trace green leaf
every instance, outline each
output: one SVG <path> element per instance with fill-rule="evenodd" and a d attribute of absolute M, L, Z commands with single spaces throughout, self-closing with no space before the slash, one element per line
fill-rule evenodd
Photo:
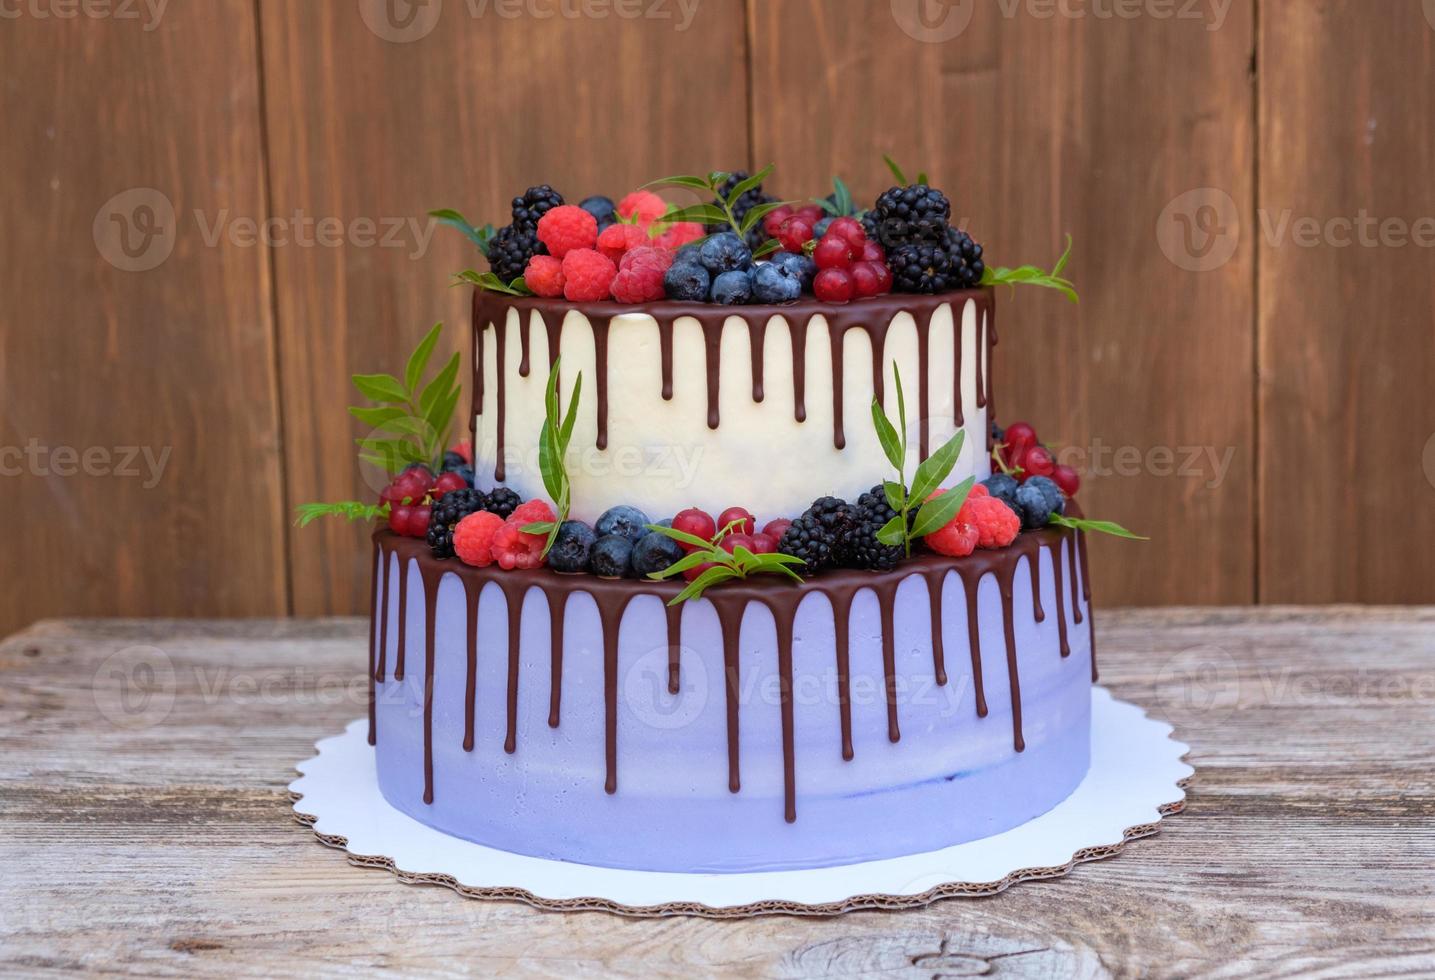
<path fill-rule="evenodd" d="M 797 202 L 787 201 L 772 201 L 753 206 L 747 213 L 740 224 L 739 232 L 745 235 L 767 215 L 781 207 L 788 207 Z"/>
<path fill-rule="evenodd" d="M 889 480 L 883 482 L 884 494 L 889 505 L 895 511 L 900 512 L 906 504 L 908 499 L 906 488 L 900 482 Z"/>
<path fill-rule="evenodd" d="M 482 229 L 477 229 L 466 220 L 458 211 L 451 209 L 436 209 L 428 212 L 429 216 L 436 218 L 441 222 L 457 229 L 472 241 L 479 249 L 486 258 L 489 250 L 489 242 L 495 233 L 494 225 L 490 224 L 484 225 Z"/>
<path fill-rule="evenodd" d="M 925 502 L 918 511 L 910 536 L 912 539 L 923 537 L 941 529 L 954 518 L 967 498 L 974 483 L 974 477 L 969 477 L 961 483 L 949 489 L 941 495 Z"/>
<path fill-rule="evenodd" d="M 706 589 L 721 582 L 739 577 L 737 571 L 727 565 L 717 565 L 708 569 L 688 584 L 686 588 L 670 601 L 668 605 L 677 605 L 690 599 L 700 597 Z"/>
<path fill-rule="evenodd" d="M 904 391 L 898 367 L 894 360 L 893 365 L 894 386 L 897 392 L 899 412 L 899 421 L 903 461 L 905 461 L 906 451 L 908 443 L 908 427 Z M 897 463 L 897 469 L 902 470 L 903 463 Z"/>
<path fill-rule="evenodd" d="M 302 528 L 322 517 L 332 516 L 341 517 L 351 521 L 358 520 L 376 520 L 387 519 L 390 509 L 388 503 L 376 505 L 357 501 L 344 501 L 332 503 L 308 503 L 299 505 L 296 509 L 295 526 Z"/>
<path fill-rule="evenodd" d="M 905 175 L 901 169 L 890 156 L 884 154 L 883 158 L 888 168 L 896 179 L 899 185 L 906 186 L 908 182 Z"/>
<path fill-rule="evenodd" d="M 712 192 L 717 184 L 709 178 L 693 175 L 680 175 L 656 179 L 645 184 L 639 189 L 645 189 L 657 186 L 678 186 Z"/>
<path fill-rule="evenodd" d="M 363 396 L 373 401 L 404 404 L 409 401 L 409 392 L 394 376 L 386 374 L 374 374 L 370 375 L 356 374 L 351 377 L 351 381 Z"/>
<path fill-rule="evenodd" d="M 1050 272 L 1044 271 L 1039 266 L 1027 265 L 1015 268 L 997 267 L 987 267 L 982 278 L 982 285 L 1006 285 L 1012 287 L 1019 285 L 1030 285 L 1057 290 L 1067 297 L 1072 303 L 1079 303 L 1079 297 L 1072 282 L 1060 276 L 1070 258 L 1072 247 L 1072 239 L 1068 233 L 1066 249 Z"/>
<path fill-rule="evenodd" d="M 710 203 L 701 203 L 671 210 L 660 219 L 665 223 L 692 222 L 703 224 L 718 224 L 725 225 L 729 224 L 729 218 L 724 210 Z"/>
<path fill-rule="evenodd" d="M 839 208 L 824 197 L 813 199 L 812 203 L 822 208 L 829 216 L 836 217 L 842 216 Z"/>
<path fill-rule="evenodd" d="M 546 535 L 558 525 L 558 522 L 542 521 L 525 524 L 520 530 L 524 533 L 533 534 L 541 534 Z"/>
<path fill-rule="evenodd" d="M 409 391 L 415 390 L 427 367 L 428 362 L 441 333 L 443 324 L 439 322 L 434 325 L 411 354 L 405 369 L 405 385 Z"/>
<path fill-rule="evenodd" d="M 574 386 L 570 398 L 568 412 L 562 423 L 561 429 L 558 435 L 558 447 L 561 452 L 565 452 L 570 444 L 572 434 L 577 417 L 583 378 L 580 372 L 575 379 Z"/>
<path fill-rule="evenodd" d="M 706 551 L 693 551 L 666 568 L 657 572 L 649 573 L 649 578 L 660 580 L 673 577 L 705 563 L 710 560 Z"/>
<path fill-rule="evenodd" d="M 921 185 L 925 185 L 929 184 L 928 176 L 926 172 L 918 172 L 916 183 Z"/>
<path fill-rule="evenodd" d="M 699 549 L 707 550 L 712 548 L 712 543 L 697 536 L 671 527 L 653 524 L 649 524 L 644 526 L 648 531 L 658 533 L 677 541 Z"/>
<path fill-rule="evenodd" d="M 772 173 L 776 165 L 770 163 L 764 168 L 736 184 L 729 192 L 725 199 L 728 204 L 736 202 L 746 193 L 760 186 Z"/>
<path fill-rule="evenodd" d="M 951 472 L 963 448 L 965 431 L 960 429 L 942 446 L 932 453 L 919 466 L 913 478 L 910 495 L 913 500 L 924 501 L 934 490 L 938 488 Z"/>
<path fill-rule="evenodd" d="M 383 429 L 389 423 L 397 419 L 407 418 L 409 413 L 402 407 L 363 407 L 351 406 L 348 410 L 350 414 L 365 425 L 375 429 Z"/>
<path fill-rule="evenodd" d="M 852 214 L 854 202 L 850 190 L 844 181 L 839 176 L 834 176 L 833 181 L 835 202 L 838 214 L 845 216 Z"/>
<path fill-rule="evenodd" d="M 455 385 L 461 363 L 461 355 L 456 351 L 436 376 L 427 383 L 419 394 L 418 403 L 420 414 L 427 417 L 431 408 L 447 396 Z"/>
<path fill-rule="evenodd" d="M 754 259 L 760 259 L 781 250 L 781 243 L 776 239 L 766 239 L 752 254 Z"/>
<path fill-rule="evenodd" d="M 1147 537 L 1138 535 L 1113 522 L 1101 520 L 1092 520 L 1053 514 L 1049 523 L 1079 531 L 1091 531 L 1133 540 L 1151 540 Z"/>
<path fill-rule="evenodd" d="M 876 534 L 878 541 L 889 546 L 903 545 L 906 540 L 906 526 L 904 518 L 900 514 L 890 520 L 879 529 Z"/>
<path fill-rule="evenodd" d="M 904 454 L 899 434 L 885 414 L 878 399 L 874 396 L 871 405 L 871 409 L 874 427 L 883 451 L 894 468 L 901 469 L 904 463 Z"/>
<path fill-rule="evenodd" d="M 521 277 L 513 281 L 513 285 L 504 282 L 494 273 L 490 271 L 482 273 L 469 269 L 453 275 L 452 285 L 458 285 L 467 284 L 476 286 L 482 289 L 509 295 L 523 296 L 531 294 L 523 283 Z"/>

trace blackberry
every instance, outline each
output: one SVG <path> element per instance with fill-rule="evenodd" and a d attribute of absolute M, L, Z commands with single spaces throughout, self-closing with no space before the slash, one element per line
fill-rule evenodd
<path fill-rule="evenodd" d="M 765 193 L 761 184 L 743 193 L 736 201 L 730 202 L 735 217 L 740 225 L 751 207 L 778 200 L 775 196 Z M 735 186 L 749 177 L 747 171 L 733 171 L 720 186 L 719 193 L 725 199 Z M 760 221 L 746 234 L 746 241 L 749 248 L 755 250 L 763 244 L 767 237 Z M 729 227 L 726 225 L 709 225 L 706 230 L 710 233 L 721 232 Z M 712 204 L 722 206 L 715 200 Z"/>
<path fill-rule="evenodd" d="M 501 517 L 506 520 L 522 502 L 521 498 L 514 490 L 504 487 L 498 487 L 488 493 L 486 505 L 482 508 Z"/>
<path fill-rule="evenodd" d="M 932 294 L 956 288 L 958 280 L 951 255 L 947 250 L 944 243 L 917 241 L 899 245 L 888 252 L 888 264 L 893 276 L 893 288 L 895 292 Z"/>
<path fill-rule="evenodd" d="M 435 557 L 443 559 L 453 557 L 453 534 L 455 526 L 466 516 L 486 508 L 488 497 L 481 491 L 469 488 L 449 491 L 432 506 L 426 539 Z"/>
<path fill-rule="evenodd" d="M 499 230 L 489 242 L 488 260 L 492 270 L 505 284 L 523 275 L 529 260 L 534 254 L 547 254 L 547 249 L 536 238 L 536 228 L 524 226 L 514 223 Z"/>
<path fill-rule="evenodd" d="M 539 219 L 547 211 L 564 203 L 563 197 L 550 186 L 544 184 L 534 187 L 530 187 L 522 196 L 514 198 L 512 204 L 512 216 L 514 225 L 523 227 L 531 231 L 535 230 Z"/>
<path fill-rule="evenodd" d="M 794 520 L 782 536 L 778 546 L 778 552 L 800 558 L 805 564 L 799 571 L 810 576 L 830 565 L 833 540 L 831 533 L 824 528 L 819 520 L 809 512 Z"/>
<path fill-rule="evenodd" d="M 859 519 L 854 529 L 841 549 L 842 564 L 848 567 L 876 571 L 891 571 L 905 556 L 905 548 L 901 545 L 886 545 L 878 540 L 877 533 L 886 522 L 874 516 L 871 512 L 859 509 Z"/>
<path fill-rule="evenodd" d="M 870 520 L 876 521 L 878 528 L 898 516 L 897 512 L 891 507 L 887 499 L 883 484 L 878 484 L 868 491 L 860 495 L 857 502 L 858 506 Z"/>
<path fill-rule="evenodd" d="M 916 184 L 905 187 L 892 187 L 879 197 L 870 215 L 874 220 L 878 241 L 888 249 L 915 241 L 942 242 L 948 229 L 951 210 L 949 201 L 942 192 L 923 184 Z"/>
<path fill-rule="evenodd" d="M 946 234 L 946 250 L 951 257 L 956 288 L 972 288 L 980 284 L 985 270 L 982 246 L 974 241 L 966 232 L 950 227 Z"/>

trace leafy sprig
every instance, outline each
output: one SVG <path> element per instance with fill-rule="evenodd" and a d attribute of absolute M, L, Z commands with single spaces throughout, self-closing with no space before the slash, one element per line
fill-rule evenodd
<path fill-rule="evenodd" d="M 1071 517 L 1066 515 L 1052 514 L 1048 523 L 1075 530 L 1097 532 L 1128 539 L 1146 541 L 1148 537 L 1138 535 L 1114 522 Z"/>
<path fill-rule="evenodd" d="M 539 451 L 539 468 L 545 488 L 555 504 L 556 517 L 553 521 L 531 522 L 521 529 L 526 533 L 548 535 L 543 551 L 545 557 L 553 546 L 562 523 L 567 520 L 571 505 L 571 483 L 566 467 L 566 455 L 576 419 L 582 384 L 581 372 L 576 376 L 566 415 L 562 412 L 558 392 L 558 383 L 561 361 L 558 357 L 550 370 L 545 397 L 545 420 L 540 432 Z"/>
<path fill-rule="evenodd" d="M 827 197 L 813 199 L 814 203 L 818 205 L 831 216 L 838 217 L 860 217 L 863 211 L 857 208 L 849 188 L 840 177 L 834 176 L 833 181 L 834 192 L 830 201 Z"/>
<path fill-rule="evenodd" d="M 965 431 L 961 430 L 919 464 L 909 487 L 905 474 L 908 446 L 905 401 L 899 370 L 894 362 L 893 375 L 897 395 L 900 427 L 894 426 L 885 413 L 879 400 L 874 396 L 871 407 L 874 426 L 880 443 L 890 463 L 898 472 L 898 481 L 886 480 L 883 486 L 888 503 L 898 514 L 877 531 L 878 541 L 889 546 L 902 545 L 909 556 L 913 541 L 940 529 L 952 520 L 966 499 L 974 483 L 972 476 L 937 497 L 928 499 L 952 471 L 964 445 Z"/>
<path fill-rule="evenodd" d="M 888 155 L 884 154 L 883 159 L 888 168 L 900 185 L 906 186 L 910 183 L 902 170 L 894 160 Z M 915 183 L 924 185 L 928 184 L 928 176 L 926 172 L 919 172 Z"/>
<path fill-rule="evenodd" d="M 340 517 L 350 520 L 387 520 L 391 506 L 387 503 L 370 504 L 359 501 L 343 501 L 331 503 L 309 503 L 299 505 L 296 509 L 295 526 L 302 528 L 322 517 Z"/>
<path fill-rule="evenodd" d="M 408 359 L 402 379 L 387 374 L 353 375 L 352 382 L 361 394 L 378 406 L 351 406 L 348 412 L 362 423 L 394 438 L 367 436 L 356 440 L 361 450 L 360 457 L 390 473 L 397 473 L 410 463 L 422 463 L 431 467 L 440 462 L 451 435 L 452 419 L 462 390 L 458 382 L 460 355 L 456 352 L 430 380 L 423 380 L 443 326 L 438 322 L 426 335 Z"/>
<path fill-rule="evenodd" d="M 489 253 L 489 244 L 496 231 L 492 224 L 486 224 L 481 228 L 476 228 L 459 212 L 453 209 L 436 209 L 428 212 L 429 216 L 437 219 L 441 223 L 457 229 L 473 242 L 486 258 Z"/>
<path fill-rule="evenodd" d="M 1013 287 L 1020 285 L 1031 285 L 1054 289 L 1062 293 L 1073 303 L 1079 303 L 1079 298 L 1073 283 L 1062 276 L 1072 250 L 1072 238 L 1068 233 L 1066 249 L 1049 273 L 1034 265 L 1026 265 L 1015 268 L 998 267 L 985 269 L 982 280 L 982 285 L 1007 285 Z"/>
<path fill-rule="evenodd" d="M 747 578 L 752 575 L 766 573 L 782 574 L 801 584 L 803 580 L 790 566 L 804 564 L 797 556 L 778 553 L 757 554 L 739 544 L 729 553 L 720 543 L 744 521 L 735 519 L 719 531 L 711 541 L 673 528 L 654 524 L 645 525 L 648 531 L 664 535 L 688 547 L 688 554 L 666 569 L 648 574 L 654 580 L 667 579 L 706 564 L 712 565 L 694 579 L 676 596 L 667 603 L 672 606 L 700 597 L 706 589 L 724 581 Z"/>
<path fill-rule="evenodd" d="M 480 273 L 470 269 L 453 275 L 452 285 L 473 285 L 485 290 L 516 296 L 533 296 L 522 275 L 506 283 L 492 271 Z"/>
<path fill-rule="evenodd" d="M 693 222 L 709 225 L 727 225 L 742 239 L 768 214 L 780 207 L 787 206 L 797 202 L 785 201 L 766 202 L 754 206 L 739 220 L 733 208 L 743 195 L 759 186 L 776 169 L 772 163 L 737 183 L 724 195 L 721 185 L 732 175 L 724 171 L 712 171 L 705 175 L 680 175 L 658 179 L 645 184 L 644 188 L 656 186 L 675 186 L 712 194 L 714 202 L 701 203 L 671 210 L 659 219 L 666 223 Z M 780 245 L 770 238 L 753 253 L 757 257 L 768 254 Z"/>

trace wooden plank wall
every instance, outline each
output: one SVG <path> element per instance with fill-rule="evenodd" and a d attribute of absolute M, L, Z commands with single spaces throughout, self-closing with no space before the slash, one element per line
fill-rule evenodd
<path fill-rule="evenodd" d="M 662 172 L 777 163 L 780 193 L 818 193 L 839 172 L 868 200 L 888 184 L 880 153 L 929 171 L 997 262 L 1049 262 L 1072 232 L 1081 307 L 1033 291 L 1003 296 L 996 393 L 1002 418 L 1026 417 L 1088 469 L 1086 508 L 1153 534 L 1150 545 L 1103 544 L 1092 553 L 1103 602 L 1129 604 L 1435 600 L 1429 542 L 1435 538 L 1435 251 L 1419 236 L 1434 217 L 1435 3 L 1274 0 L 1113 5 L 839 0 L 712 0 L 654 5 L 454 0 L 409 6 L 373 0 L 235 2 L 117 8 L 107 17 L 34 3 L 0 24 L 4 141 L 0 143 L 0 487 L 17 525 L 0 557 L 0 634 L 50 614 L 316 614 L 360 611 L 365 551 L 357 528 L 289 528 L 293 503 L 370 492 L 352 457 L 347 374 L 392 366 L 434 320 L 461 324 L 464 295 L 446 288 L 448 274 L 477 258 L 455 234 L 426 225 L 424 211 L 441 205 L 495 218 L 526 184 L 545 179 L 571 195 L 620 192 Z M 1331 218 L 1403 220 L 1408 240 L 1344 247 Z M 316 241 L 320 219 L 342 224 L 335 247 Z M 140 476 L 116 473 L 129 446 L 150 450 L 131 466 Z M 256 243 L 247 222 L 269 219 L 276 238 Z M 62 447 L 95 451 L 75 474 Z M 1318 224 L 1313 245 L 1282 217 Z"/>

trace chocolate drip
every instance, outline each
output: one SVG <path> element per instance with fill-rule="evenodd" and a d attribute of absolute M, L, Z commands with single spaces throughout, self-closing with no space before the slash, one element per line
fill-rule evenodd
<path fill-rule="evenodd" d="M 377 634 L 378 627 L 377 604 L 377 581 L 371 581 L 370 588 L 368 669 L 367 674 L 368 740 L 369 745 L 376 745 L 376 695 L 375 686 Z M 373 556 L 371 562 L 371 568 L 376 578 L 379 574 L 378 562 L 385 559 L 376 539 L 373 544 Z"/>
<path fill-rule="evenodd" d="M 1070 590 L 1073 622 L 1078 625 L 1083 624 L 1083 616 L 1081 604 L 1078 600 L 1078 562 L 1076 537 L 1072 536 L 1067 545 L 1068 567 L 1070 582 Z"/>
<path fill-rule="evenodd" d="M 403 681 L 405 677 L 405 670 L 407 606 L 407 580 L 409 564 L 408 559 L 400 557 L 398 585 L 399 590 L 398 633 L 394 672 L 393 677 L 395 681 Z"/>
<path fill-rule="evenodd" d="M 930 355 L 930 330 L 931 314 L 929 311 L 924 322 L 917 324 L 918 361 L 919 365 L 919 458 L 924 461 L 930 454 L 930 382 L 929 377 Z"/>
<path fill-rule="evenodd" d="M 721 320 L 701 322 L 704 336 L 706 372 L 707 418 L 708 429 L 718 429 L 720 421 L 721 335 L 726 318 Z"/>
<path fill-rule="evenodd" d="M 850 619 L 851 593 L 833 593 L 828 596 L 832 605 L 834 620 L 834 642 L 836 662 L 841 741 L 843 759 L 850 762 L 854 757 L 850 685 Z"/>
<path fill-rule="evenodd" d="M 953 347 L 954 351 L 953 368 L 953 380 L 954 424 L 958 429 L 965 425 L 962 381 L 963 371 L 964 312 L 953 308 Z"/>
<path fill-rule="evenodd" d="M 807 321 L 803 319 L 791 318 L 789 322 L 793 367 L 794 417 L 797 422 L 804 422 L 806 418 L 805 385 L 806 373 Z"/>
<path fill-rule="evenodd" d="M 516 735 L 519 679 L 519 659 L 521 635 L 522 608 L 527 589 L 522 584 L 501 582 L 501 587 L 506 601 L 507 611 L 508 657 L 505 752 L 512 755 L 516 750 Z"/>
<path fill-rule="evenodd" d="M 764 385 L 764 363 L 767 320 L 762 318 L 756 318 L 748 322 L 750 347 L 752 384 L 752 400 L 757 403 L 763 402 L 765 396 Z"/>
<path fill-rule="evenodd" d="M 529 318 L 520 314 L 519 327 L 520 351 L 520 359 L 518 369 L 519 377 L 529 377 L 531 368 L 530 361 L 530 346 L 531 342 Z"/>
<path fill-rule="evenodd" d="M 719 619 L 723 647 L 730 791 L 740 792 L 740 635 L 745 609 L 758 601 L 772 613 L 776 631 L 782 724 L 785 820 L 796 820 L 793 647 L 795 616 L 802 600 L 815 589 L 828 597 L 832 610 L 843 759 L 853 759 L 849 646 L 851 601 L 859 591 L 871 589 L 879 606 L 889 739 L 900 740 L 896 699 L 895 606 L 901 583 L 916 575 L 928 586 L 934 671 L 940 684 L 946 681 L 942 642 L 942 595 L 949 572 L 956 572 L 967 594 L 969 633 L 978 718 L 988 716 L 981 677 L 978 595 L 980 581 L 994 575 L 1000 596 L 1013 719 L 1013 743 L 1016 751 L 1024 750 L 1020 681 L 1017 658 L 1012 589 L 1020 560 L 1026 560 L 1032 584 L 1034 619 L 1044 619 L 1040 598 L 1041 549 L 1051 550 L 1064 656 L 1067 653 L 1061 548 L 1066 542 L 1073 614 L 1079 613 L 1076 566 L 1085 585 L 1085 536 L 1053 527 L 1022 535 L 1011 547 L 954 560 L 930 554 L 913 558 L 897 573 L 881 575 L 857 571 L 833 571 L 798 589 L 769 579 L 728 583 L 707 594 Z M 433 722 L 436 609 L 442 576 L 456 575 L 464 587 L 467 618 L 467 664 L 464 750 L 473 751 L 476 701 L 478 606 L 482 588 L 491 581 L 502 589 L 507 606 L 508 654 L 506 752 L 516 751 L 522 608 L 529 589 L 540 588 L 549 602 L 552 682 L 549 724 L 556 727 L 559 718 L 564 602 L 572 592 L 588 592 L 598 607 L 604 642 L 605 792 L 617 792 L 617 721 L 618 643 L 625 609 L 636 595 L 651 595 L 665 601 L 676 595 L 683 583 L 588 579 L 578 582 L 545 569 L 499 571 L 434 560 L 422 542 L 381 531 L 375 533 L 379 568 L 378 634 L 371 633 L 371 677 L 383 683 L 388 635 L 387 615 L 391 558 L 399 561 L 399 654 L 406 641 L 407 571 L 411 562 L 418 562 L 424 590 L 424 740 L 425 802 L 433 800 Z M 681 607 L 666 607 L 670 692 L 678 692 L 678 653 L 681 637 Z M 396 656 L 395 680 L 402 680 L 402 656 Z"/>
<path fill-rule="evenodd" d="M 564 619 L 567 592 L 550 586 L 543 589 L 549 609 L 550 621 L 550 709 L 548 721 L 549 728 L 558 728 L 560 723 L 561 689 L 563 665 Z"/>
<path fill-rule="evenodd" d="M 1091 621 L 1088 627 L 1091 664 L 1091 678 L 1093 682 L 1098 680 L 1096 645 L 1094 626 L 1094 615 L 1091 615 L 1090 598 L 1091 598 L 1088 565 L 1087 545 L 1084 531 L 1076 531 L 1072 541 L 1073 551 L 1079 548 L 1080 556 L 1080 566 L 1082 595 L 1087 604 L 1087 611 Z"/>
<path fill-rule="evenodd" d="M 551 371 L 557 363 L 560 355 L 562 324 L 562 318 L 545 316 L 540 313 L 540 318 L 544 325 L 548 348 L 549 370 Z"/>
<path fill-rule="evenodd" d="M 979 308 L 977 312 L 977 339 L 975 348 L 976 362 L 976 406 L 983 409 L 987 404 L 987 387 L 986 372 L 989 367 L 989 359 L 986 355 L 987 329 L 987 320 L 983 310 Z"/>
<path fill-rule="evenodd" d="M 600 450 L 606 449 L 608 442 L 608 389 L 609 385 L 608 372 L 608 344 L 611 321 L 610 317 L 599 317 L 590 320 L 593 336 L 595 355 L 597 418 L 597 434 L 596 447 Z"/>
<path fill-rule="evenodd" d="M 985 389 L 988 424 L 986 428 L 986 449 L 989 454 L 993 448 L 995 443 L 991 422 L 996 418 L 993 388 L 992 353 L 997 341 L 995 304 L 989 304 L 983 309 L 979 309 L 979 315 L 985 316 L 987 343 L 985 347 L 986 369 L 986 378 Z"/>
<path fill-rule="evenodd" d="M 485 387 L 484 370 L 484 343 L 483 334 L 487 324 L 482 318 L 480 299 L 482 291 L 476 289 L 473 296 L 471 320 L 474 351 L 473 356 L 473 368 L 471 390 L 473 395 L 471 421 L 476 429 L 476 417 L 482 414 L 482 406 Z"/>
<path fill-rule="evenodd" d="M 506 350 L 507 318 L 495 322 L 496 403 L 496 460 L 494 472 L 494 480 L 500 483 L 505 479 L 505 460 L 506 388 Z M 519 311 L 519 318 L 523 317 L 525 311 Z"/>
<path fill-rule="evenodd" d="M 1062 555 L 1062 545 L 1059 541 L 1052 549 L 1052 570 L 1057 613 L 1060 653 L 1063 658 L 1069 657 L 1070 651 L 1065 606 Z"/>
<path fill-rule="evenodd" d="M 476 685 L 477 671 L 477 642 L 478 608 L 482 585 L 466 578 L 462 578 L 465 594 L 466 616 L 466 671 L 465 694 L 465 732 L 463 746 L 464 752 L 472 752 L 475 742 Z"/>
<path fill-rule="evenodd" d="M 660 352 L 661 387 L 661 398 L 667 402 L 673 398 L 673 356 L 675 323 L 671 321 L 658 320 Z"/>
<path fill-rule="evenodd" d="M 667 632 L 668 660 L 668 690 L 670 694 L 678 694 L 680 690 L 681 621 L 683 605 L 670 605 L 664 604 Z"/>

